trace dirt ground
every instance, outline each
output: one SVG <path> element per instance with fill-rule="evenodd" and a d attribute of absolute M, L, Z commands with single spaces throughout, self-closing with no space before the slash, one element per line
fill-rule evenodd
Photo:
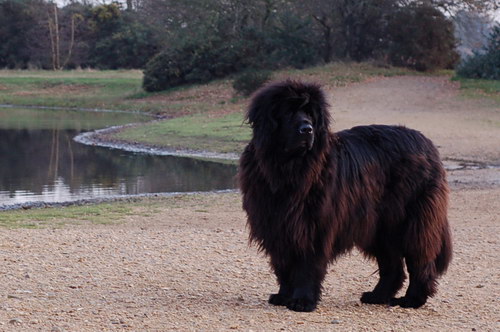
<path fill-rule="evenodd" d="M 440 281 L 439 293 L 419 310 L 360 304 L 359 299 L 362 292 L 372 289 L 377 280 L 375 263 L 364 260 L 356 250 L 331 266 L 324 284 L 323 299 L 314 313 L 298 313 L 267 304 L 268 294 L 276 291 L 277 286 L 264 257 L 247 244 L 247 232 L 239 194 L 209 194 L 163 199 L 165 204 L 147 213 L 131 216 L 113 225 L 77 225 L 60 228 L 0 230 L 0 331 L 97 331 L 119 330 L 142 331 L 217 331 L 224 330 L 261 331 L 500 331 L 500 262 L 498 253 L 500 241 L 500 167 L 490 167 L 500 165 L 500 109 L 487 100 L 467 100 L 460 97 L 456 86 L 443 77 L 397 77 L 379 79 L 330 92 L 335 130 L 371 123 L 403 124 L 422 131 L 437 144 L 449 170 L 448 178 L 452 187 L 450 217 L 454 239 L 454 259 L 448 272 Z"/>

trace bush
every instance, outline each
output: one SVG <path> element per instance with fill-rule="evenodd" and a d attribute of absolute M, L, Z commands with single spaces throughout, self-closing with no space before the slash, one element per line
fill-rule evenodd
<path fill-rule="evenodd" d="M 247 96 L 251 95 L 255 91 L 265 84 L 266 82 L 270 81 L 272 76 L 271 72 L 263 70 L 247 70 L 236 77 L 233 83 L 233 88 L 240 94 Z"/>
<path fill-rule="evenodd" d="M 143 82 L 143 88 L 149 92 L 165 90 L 183 84 L 204 83 L 217 78 L 221 78 L 245 68 L 246 62 L 243 58 L 246 52 L 242 43 L 237 43 L 225 42 L 221 38 L 213 37 L 212 39 L 208 38 L 204 40 L 191 40 L 176 48 L 164 50 L 148 62 L 145 68 Z"/>
<path fill-rule="evenodd" d="M 420 4 L 412 4 L 398 9 L 390 20 L 388 27 L 388 33 L 390 40 L 388 52 L 388 57 L 392 65 L 407 67 L 422 71 L 430 71 L 442 68 L 453 68 L 459 58 L 458 54 L 455 49 L 456 42 L 454 36 L 453 24 L 437 9 L 430 5 Z"/>
<path fill-rule="evenodd" d="M 96 67 L 102 69 L 137 68 L 144 68 L 147 60 L 157 53 L 158 43 L 154 41 L 151 29 L 145 27 L 137 22 L 126 22 L 121 25 L 116 32 L 101 38 L 96 42 L 91 63 Z"/>
<path fill-rule="evenodd" d="M 262 33 L 262 39 L 261 43 L 262 47 L 261 52 L 260 62 L 264 64 L 265 68 L 277 68 L 290 67 L 302 69 L 309 66 L 314 65 L 322 61 L 321 50 L 318 46 L 312 28 L 312 22 L 298 18 L 292 15 L 281 17 L 280 26 L 273 27 Z"/>
<path fill-rule="evenodd" d="M 461 77 L 500 80 L 500 23 L 494 27 L 488 39 L 488 44 L 482 52 L 477 52 L 472 56 L 469 57 L 462 62 L 457 69 L 457 75 Z"/>
<path fill-rule="evenodd" d="M 252 28 L 244 28 L 234 34 L 219 33 L 195 32 L 190 39 L 174 43 L 175 47 L 163 51 L 152 59 L 145 67 L 143 82 L 143 88 L 148 92 L 165 90 L 182 84 L 205 83 L 211 80 L 242 72 L 250 68 L 255 70 L 270 69 L 276 69 L 290 66 L 300 68 L 317 63 L 320 59 L 318 50 L 305 31 L 310 28 L 306 22 L 290 20 L 282 22 L 283 28 L 271 27 L 264 31 Z"/>

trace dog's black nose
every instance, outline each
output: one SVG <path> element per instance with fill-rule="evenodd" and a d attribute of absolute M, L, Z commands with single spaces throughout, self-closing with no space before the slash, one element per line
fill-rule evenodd
<path fill-rule="evenodd" d="M 312 134 L 313 130 L 313 128 L 311 124 L 307 123 L 300 125 L 299 132 L 301 134 Z"/>

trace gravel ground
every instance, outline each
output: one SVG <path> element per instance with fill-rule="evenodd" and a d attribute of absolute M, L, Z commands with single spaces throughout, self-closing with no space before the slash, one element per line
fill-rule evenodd
<path fill-rule="evenodd" d="M 377 80 L 330 92 L 336 130 L 358 124 L 383 123 L 405 124 L 422 131 L 436 142 L 449 167 L 449 179 L 452 186 L 450 217 L 454 238 L 454 260 L 447 274 L 441 279 L 438 294 L 419 310 L 360 304 L 361 292 L 372 289 L 377 280 L 375 263 L 364 260 L 356 250 L 331 266 L 324 284 L 323 299 L 314 313 L 298 313 L 266 304 L 268 295 L 278 288 L 264 257 L 247 244 L 247 232 L 239 195 L 234 193 L 194 195 L 151 199 L 158 205 L 152 211 L 146 204 L 132 215 L 112 225 L 82 224 L 57 228 L 0 230 L 0 331 L 102 331 L 115 330 L 138 331 L 205 331 L 222 330 L 267 331 L 500 331 L 500 264 L 499 260 L 500 168 L 487 166 L 500 165 L 500 111 L 486 100 L 462 100 L 457 94 L 457 88 L 445 78 L 413 77 L 398 77 Z M 462 167 L 464 160 L 481 162 Z"/>

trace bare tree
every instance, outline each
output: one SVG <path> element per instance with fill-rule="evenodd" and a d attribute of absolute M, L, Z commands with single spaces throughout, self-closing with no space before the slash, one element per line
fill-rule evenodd
<path fill-rule="evenodd" d="M 338 1 L 314 0 L 309 1 L 305 1 L 298 4 L 298 8 L 311 16 L 316 23 L 322 36 L 323 44 L 323 60 L 326 64 L 332 60 L 334 47 L 334 35 L 337 31 L 338 27 Z"/>
<path fill-rule="evenodd" d="M 57 6 L 54 2 L 53 7 L 53 13 L 48 13 L 48 25 L 50 37 L 52 56 L 52 60 L 53 70 L 60 70 L 60 44 L 59 29 L 58 10 Z"/>
<path fill-rule="evenodd" d="M 61 28 L 59 22 L 58 6 L 54 3 L 52 9 L 52 14 L 50 11 L 48 14 L 48 25 L 50 40 L 51 48 L 52 66 L 53 70 L 59 70 L 63 69 L 67 65 L 70 60 L 72 55 L 75 42 L 75 32 L 77 27 L 79 23 L 83 21 L 83 16 L 77 13 L 72 15 L 70 21 L 70 39 L 68 48 L 65 60 L 61 63 Z"/>
<path fill-rule="evenodd" d="M 71 16 L 70 35 L 70 41 L 66 58 L 61 67 L 61 69 L 65 68 L 72 56 L 75 43 L 75 32 L 79 23 L 83 21 L 84 19 L 82 15 L 78 14 L 74 14 Z"/>
<path fill-rule="evenodd" d="M 302 10 L 310 15 L 316 23 L 319 30 L 322 36 L 323 52 L 323 58 L 325 62 L 330 62 L 335 53 L 335 49 L 344 51 L 339 56 L 360 60 L 365 54 L 371 56 L 375 47 L 381 38 L 383 27 L 386 24 L 385 17 L 390 14 L 391 8 L 397 4 L 398 0 L 311 0 L 298 5 Z"/>

